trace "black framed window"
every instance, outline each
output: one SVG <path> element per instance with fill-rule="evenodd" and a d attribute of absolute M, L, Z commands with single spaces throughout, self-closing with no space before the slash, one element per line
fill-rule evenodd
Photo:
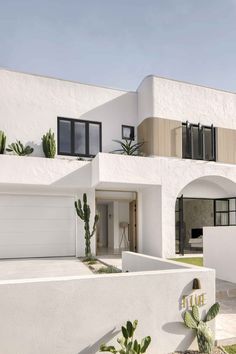
<path fill-rule="evenodd" d="M 101 122 L 97 122 L 58 117 L 58 154 L 61 155 L 79 156 L 86 157 L 93 157 L 102 150 L 102 127 Z"/>
<path fill-rule="evenodd" d="M 212 124 L 212 126 L 205 126 L 200 124 L 192 124 L 188 122 L 182 124 L 182 144 L 183 158 L 186 158 L 199 160 L 214 161 L 216 160 L 215 135 L 215 129 Z"/>
<path fill-rule="evenodd" d="M 233 198 L 216 199 L 214 202 L 214 212 L 215 226 L 223 226 L 236 225 L 236 197 L 231 197 Z"/>
<path fill-rule="evenodd" d="M 122 125 L 122 139 L 130 140 L 134 140 L 135 135 L 134 132 L 134 126 Z"/>

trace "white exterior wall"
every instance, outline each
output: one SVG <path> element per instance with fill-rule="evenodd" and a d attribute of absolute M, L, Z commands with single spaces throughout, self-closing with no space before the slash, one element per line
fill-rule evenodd
<path fill-rule="evenodd" d="M 199 278 L 202 286 L 201 293 L 206 293 L 207 303 L 200 309 L 203 313 L 215 302 L 215 275 L 213 270 L 201 268 L 189 268 L 188 267 L 158 271 L 128 273 L 109 275 L 91 275 L 91 276 L 1 281 L 0 286 L 0 309 L 1 313 L 0 330 L 0 340 L 2 353 L 14 354 L 20 351 L 25 354 L 66 354 L 70 353 L 91 354 L 99 353 L 99 344 L 104 343 L 115 344 L 117 336 L 120 336 L 120 328 L 128 319 L 133 320 L 138 319 L 139 323 L 136 333 L 138 339 L 148 335 L 152 336 L 152 341 L 148 350 L 149 354 L 164 354 L 191 347 L 196 349 L 197 345 L 196 341 L 193 342 L 194 333 L 183 325 L 181 303 L 182 295 L 197 294 L 192 289 L 193 278 Z M 115 310 L 114 304 L 119 304 L 119 311 Z M 211 325 L 214 331 L 214 320 Z"/>
<path fill-rule="evenodd" d="M 0 130 L 4 131 L 7 137 L 7 144 L 12 143 L 17 139 L 34 147 L 35 150 L 33 155 L 39 156 L 43 156 L 41 145 L 41 139 L 44 133 L 51 128 L 57 137 L 57 116 L 64 117 L 102 122 L 102 150 L 108 152 L 118 147 L 111 139 L 121 139 L 121 124 L 135 126 L 137 125 L 137 94 L 134 92 L 129 92 L 94 86 L 50 78 L 37 76 L 0 69 Z"/>
<path fill-rule="evenodd" d="M 236 226 L 229 226 L 225 227 L 222 226 L 218 227 L 203 227 L 203 242 L 204 262 L 204 266 L 215 269 L 217 278 L 235 283 L 236 283 L 236 276 L 235 272 L 236 266 L 236 259 L 235 255 L 236 245 Z"/>
<path fill-rule="evenodd" d="M 137 227 L 138 235 L 138 250 L 154 256 L 170 257 L 175 255 L 175 205 L 176 199 L 184 188 L 184 196 L 211 197 L 215 198 L 220 197 L 236 196 L 235 188 L 236 178 L 236 166 L 210 162 L 158 157 L 152 158 L 125 156 L 101 153 L 91 162 L 87 162 L 29 157 L 0 156 L 1 169 L 0 180 L 0 193 L 30 193 L 34 194 L 82 196 L 83 192 L 91 193 L 90 201 L 92 208 L 95 208 L 95 190 L 120 190 L 134 192 L 138 192 L 138 223 Z M 186 185 L 201 177 L 205 177 L 196 183 L 192 189 Z M 84 247 L 79 246 L 78 255 Z"/>
<path fill-rule="evenodd" d="M 187 196 L 200 196 L 200 194 L 217 197 L 235 196 L 236 166 L 211 162 L 158 157 L 152 158 L 126 156 L 102 153 L 90 162 L 86 162 L 62 158 L 54 159 L 0 155 L 0 192 L 25 194 L 81 196 L 83 192 L 91 193 L 90 202 L 93 210 L 95 210 L 95 189 L 114 190 L 124 190 L 138 193 L 138 251 L 169 258 L 175 254 L 175 200 L 184 187 Z M 41 136 L 51 127 L 56 133 L 57 116 L 101 121 L 103 125 L 103 150 L 108 151 L 113 150 L 112 139 L 121 137 L 121 124 L 136 125 L 145 118 L 151 116 L 185 121 L 187 119 L 194 123 L 212 124 L 229 128 L 236 128 L 236 95 L 212 89 L 150 76 L 144 79 L 136 93 L 132 93 L 37 76 L 13 72 L 6 70 L 0 70 L 0 129 L 6 132 L 9 143 L 17 138 L 26 143 L 32 141 L 36 146 L 35 154 L 41 154 Z M 209 175 L 211 180 L 198 182 L 193 186 L 188 184 L 197 179 Z M 77 241 L 77 255 L 81 255 L 84 247 Z M 77 235 L 83 231 L 79 222 L 77 228 Z M 219 177 L 224 178 L 224 186 L 221 185 L 221 180 L 217 181 Z M 95 251 L 95 237 L 93 247 Z"/>
<path fill-rule="evenodd" d="M 177 120 L 185 122 L 187 120 L 192 123 L 201 123 L 205 125 L 210 125 L 212 124 L 217 127 L 236 129 L 236 122 L 235 118 L 236 114 L 236 94 L 224 91 L 200 86 L 178 81 L 152 76 L 148 76 L 143 80 L 138 89 L 139 111 L 139 123 L 141 123 L 145 118 L 154 117 Z"/>

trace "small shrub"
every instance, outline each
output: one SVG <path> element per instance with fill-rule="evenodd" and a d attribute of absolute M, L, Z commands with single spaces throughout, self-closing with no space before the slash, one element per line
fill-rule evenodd
<path fill-rule="evenodd" d="M 97 261 L 95 260 L 91 260 L 87 262 L 89 264 L 87 265 L 92 265 L 97 264 Z"/>
<path fill-rule="evenodd" d="M 100 268 L 95 272 L 99 274 L 108 273 L 121 273 L 121 270 L 113 266 L 109 265 L 110 266 L 104 266 Z"/>
<path fill-rule="evenodd" d="M 85 263 L 96 261 L 98 260 L 94 257 L 92 256 L 90 257 L 86 257 L 82 259 L 82 262 Z"/>

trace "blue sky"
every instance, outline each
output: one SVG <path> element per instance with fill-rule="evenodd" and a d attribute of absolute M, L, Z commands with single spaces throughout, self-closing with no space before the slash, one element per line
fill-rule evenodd
<path fill-rule="evenodd" d="M 0 0 L 0 66 L 16 70 L 106 86 L 116 87 L 134 91 L 144 76 L 152 74 L 223 89 L 236 92 L 236 0 L 49 0 Z"/>

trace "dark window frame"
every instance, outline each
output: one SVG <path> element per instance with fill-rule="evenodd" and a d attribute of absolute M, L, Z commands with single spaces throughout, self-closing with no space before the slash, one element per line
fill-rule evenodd
<path fill-rule="evenodd" d="M 57 149 L 58 155 L 68 156 L 89 157 L 95 157 L 95 155 L 91 154 L 90 155 L 89 136 L 89 125 L 91 124 L 95 124 L 99 126 L 99 152 L 103 151 L 102 150 L 102 122 L 83 120 L 79 119 L 60 117 L 62 116 L 58 117 L 57 118 Z M 70 141 L 71 145 L 71 153 L 67 153 L 60 151 L 60 128 L 59 130 L 60 121 L 67 121 L 71 123 Z M 74 135 L 75 131 L 74 127 L 76 122 L 83 123 L 85 124 L 85 154 L 81 154 L 75 153 Z"/>
<path fill-rule="evenodd" d="M 135 127 L 133 126 L 126 125 L 122 125 L 121 130 L 122 128 L 122 139 L 129 140 L 133 140 L 131 141 L 135 140 Z M 129 138 L 125 137 L 124 134 L 124 128 L 129 128 L 131 132 L 131 137 Z"/>
<path fill-rule="evenodd" d="M 182 122 L 182 127 L 185 127 L 186 131 L 186 150 L 182 152 L 182 154 L 183 158 L 190 159 L 208 161 L 216 161 L 216 128 L 212 125 L 210 126 L 198 124 L 194 124 L 190 123 L 188 121 L 183 123 Z M 211 155 L 214 157 L 211 159 L 206 159 L 205 152 L 205 137 L 204 130 L 210 130 L 211 132 Z M 198 141 L 199 143 L 198 148 L 200 157 L 194 157 L 193 154 L 193 128 L 197 128 L 198 130 Z M 183 138 L 183 134 L 182 132 L 182 136 Z"/>
<path fill-rule="evenodd" d="M 236 226 L 236 222 L 235 224 L 231 224 L 230 221 L 230 213 L 232 212 L 236 212 L 236 209 L 230 209 L 230 200 L 235 199 L 236 201 L 236 197 L 231 197 L 227 198 L 218 198 L 214 199 L 214 226 Z M 227 214 L 227 219 L 228 223 L 225 225 L 220 225 L 216 223 L 216 215 L 218 214 Z M 227 205 L 227 210 L 216 210 L 216 202 L 219 201 L 227 201 L 228 207 Z"/>

